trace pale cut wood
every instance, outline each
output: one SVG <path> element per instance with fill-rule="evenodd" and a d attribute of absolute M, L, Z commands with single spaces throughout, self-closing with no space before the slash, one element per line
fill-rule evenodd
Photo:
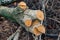
<path fill-rule="evenodd" d="M 44 15 L 43 11 L 39 10 L 38 9 L 36 15 L 38 19 L 43 21 L 44 19 Z"/>

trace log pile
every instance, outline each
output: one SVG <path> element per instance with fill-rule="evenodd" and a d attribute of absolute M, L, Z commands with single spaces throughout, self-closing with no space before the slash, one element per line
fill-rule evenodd
<path fill-rule="evenodd" d="M 46 29 L 47 29 L 46 33 L 49 34 L 59 34 L 60 30 L 60 0 L 47 0 L 49 1 L 45 0 L 46 1 L 45 4 L 45 9 L 46 17 L 46 21 L 44 21 L 48 23 L 47 24 Z M 30 1 L 32 0 L 28 1 L 24 0 L 26 2 L 30 9 L 36 10 L 37 9 L 42 9 L 42 0 L 38 1 L 40 0 L 34 0 Z"/>
<path fill-rule="evenodd" d="M 60 26 L 60 0 L 50 0 L 47 2 L 47 4 L 45 4 L 46 20 L 44 23 L 47 22 L 47 26 L 46 26 L 47 31 L 46 32 L 47 34 L 59 34 L 60 31 L 60 27 L 59 26 Z M 26 2 L 29 8 L 34 10 L 39 9 L 42 10 L 42 0 L 39 1 L 39 0 L 30 0 L 30 1 L 27 1 L 27 0 L 22 0 Z M 25 35 L 23 31 L 22 37 L 20 37 L 22 40 L 24 40 L 23 37 L 27 40 L 27 35 L 26 35 L 26 31 L 25 31 Z M 6 5 L 10 7 L 16 7 L 16 5 L 12 4 Z M 30 40 L 32 40 L 34 38 L 31 36 L 30 35 L 33 35 L 29 33 L 29 35 L 30 37 L 29 38 L 32 38 Z M 47 40 L 47 38 L 48 38 L 48 40 L 55 40 L 55 39 L 52 39 L 47 37 L 47 38 L 45 37 L 46 39 L 45 40 Z M 4 39 L 1 39 L 1 40 L 4 40 Z M 3 24 L 3 23 L 0 23 Z M 16 30 L 17 28 L 15 29 Z M 12 32 L 12 33 L 14 33 Z M 2 35 L 3 35 L 4 33 Z M 18 1 L 17 1 L 18 2 Z M 18 3 L 17 3 L 18 4 Z M 2 21 L 1 22 L 2 22 Z M 2 36 L 1 36 L 2 37 Z M 25 36 L 25 37 L 24 36 Z M 43 37 L 43 36 L 42 37 Z"/>

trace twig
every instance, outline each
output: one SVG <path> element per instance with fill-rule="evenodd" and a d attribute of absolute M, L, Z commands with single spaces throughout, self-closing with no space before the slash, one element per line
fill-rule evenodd
<path fill-rule="evenodd" d="M 55 21 L 59 23 L 60 23 L 60 21 L 57 20 L 53 18 L 48 17 L 50 18 L 47 18 Z"/>
<path fill-rule="evenodd" d="M 18 30 L 22 27 L 19 27 L 14 34 L 13 34 L 6 40 L 15 40 L 16 39 L 17 40 L 19 36 L 19 33 L 22 31 Z M 15 37 L 15 38 L 14 39 L 14 37 Z"/>

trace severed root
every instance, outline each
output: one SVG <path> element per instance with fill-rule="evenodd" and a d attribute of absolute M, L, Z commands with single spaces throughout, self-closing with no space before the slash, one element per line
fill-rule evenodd
<path fill-rule="evenodd" d="M 43 33 L 40 33 L 36 27 L 33 29 L 33 34 L 36 34 L 34 35 L 38 36 Z"/>
<path fill-rule="evenodd" d="M 38 10 L 36 14 L 37 18 L 42 21 L 44 20 L 44 15 L 43 11 L 39 10 Z"/>
<path fill-rule="evenodd" d="M 45 33 L 45 27 L 42 25 L 38 26 L 37 28 L 41 33 Z"/>
<path fill-rule="evenodd" d="M 32 31 L 34 35 L 35 34 L 37 36 L 41 35 L 43 32 L 45 35 L 45 27 L 41 25 L 39 27 L 35 27 Z"/>
<path fill-rule="evenodd" d="M 22 1 L 23 2 L 21 2 L 17 5 L 24 10 L 28 7 L 27 6 L 26 3 Z"/>
<path fill-rule="evenodd" d="M 32 23 L 32 21 L 31 17 L 30 17 L 26 15 L 25 14 L 23 19 L 22 19 L 24 23 L 26 26 L 26 27 L 30 27 Z"/>
<path fill-rule="evenodd" d="M 42 26 L 38 20 L 35 20 L 32 25 L 33 28 L 32 33 L 36 35 L 37 36 L 42 35 L 40 34 L 45 33 L 45 27 L 43 25 Z"/>
<path fill-rule="evenodd" d="M 26 20 L 24 21 L 26 22 L 24 22 L 26 26 L 26 27 L 30 27 L 32 23 L 32 20 L 28 20 L 30 19 Z"/>

